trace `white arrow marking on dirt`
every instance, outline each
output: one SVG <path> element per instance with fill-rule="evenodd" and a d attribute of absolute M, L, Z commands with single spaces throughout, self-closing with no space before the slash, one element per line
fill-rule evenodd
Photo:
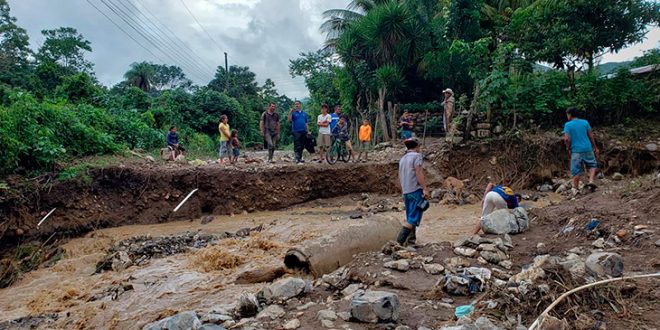
<path fill-rule="evenodd" d="M 177 212 L 184 203 L 199 189 L 197 188 L 193 190 L 184 198 L 184 200 L 183 201 L 179 203 L 175 209 L 174 208 L 173 212 Z"/>
<path fill-rule="evenodd" d="M 46 216 L 42 218 L 42 219 L 37 225 L 37 227 L 41 227 L 40 226 L 56 209 L 57 208 L 53 208 Z"/>

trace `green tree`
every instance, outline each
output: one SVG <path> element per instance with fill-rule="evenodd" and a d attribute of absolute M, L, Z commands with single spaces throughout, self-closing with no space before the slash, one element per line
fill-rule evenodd
<path fill-rule="evenodd" d="M 29 39 L 26 30 L 16 25 L 16 18 L 11 16 L 10 12 L 10 8 L 6 0 L 0 0 L 0 81 L 14 85 L 25 85 L 25 74 L 28 68 L 29 62 L 29 57 L 33 54 L 29 47 Z"/>
<path fill-rule="evenodd" d="M 509 30 L 518 47 L 529 59 L 551 63 L 558 68 L 567 69 L 572 80 L 572 73 L 586 65 L 590 71 L 594 69 L 595 59 L 607 52 L 616 52 L 631 44 L 642 41 L 648 29 L 648 24 L 660 21 L 660 3 L 642 0 L 614 0 L 610 1 L 590 0 L 539 0 L 529 7 L 516 11 L 513 15 Z"/>
<path fill-rule="evenodd" d="M 151 89 L 156 76 L 156 70 L 153 64 L 146 62 L 142 62 L 138 63 L 132 63 L 130 70 L 125 73 L 124 77 L 129 84 L 140 89 L 145 92 L 149 92 Z"/>
<path fill-rule="evenodd" d="M 256 80 L 256 74 L 247 67 L 233 65 L 229 67 L 229 72 L 227 73 L 223 67 L 219 66 L 213 79 L 209 82 L 208 87 L 217 91 L 226 91 L 227 95 L 236 98 L 244 96 L 257 96 L 259 91 L 258 84 Z"/>
<path fill-rule="evenodd" d="M 346 9 L 334 9 L 326 10 L 323 14 L 324 21 L 320 28 L 321 32 L 326 33 L 325 50 L 334 50 L 339 39 L 339 38 L 351 24 L 360 19 L 369 11 L 374 8 L 391 0 L 353 0 L 348 5 Z"/>
<path fill-rule="evenodd" d="M 61 85 L 56 88 L 56 95 L 63 97 L 74 103 L 96 103 L 94 99 L 100 92 L 89 75 L 83 72 L 81 72 L 70 76 L 66 76 L 63 80 Z"/>
<path fill-rule="evenodd" d="M 85 52 L 92 52 L 91 43 L 87 40 L 75 28 L 67 27 L 62 27 L 52 30 L 42 30 L 41 32 L 45 39 L 44 43 L 39 49 L 37 55 L 37 59 L 42 62 L 48 62 L 57 63 L 65 68 L 67 72 L 71 73 L 76 72 L 84 72 L 91 73 L 93 64 L 85 59 Z"/>
<path fill-rule="evenodd" d="M 152 64 L 155 70 L 155 74 L 152 81 L 154 89 L 158 91 L 162 91 L 166 89 L 171 89 L 182 88 L 187 89 L 192 86 L 192 81 L 188 79 L 183 71 L 180 67 L 171 65 L 171 66 L 164 65 L 160 65 Z"/>

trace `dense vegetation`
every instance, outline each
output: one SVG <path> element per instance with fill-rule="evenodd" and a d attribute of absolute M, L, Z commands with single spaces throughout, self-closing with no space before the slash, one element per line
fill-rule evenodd
<path fill-rule="evenodd" d="M 246 67 L 230 66 L 228 75 L 223 67 L 219 67 L 212 81 L 206 86 L 196 86 L 185 75 L 180 67 L 136 61 L 124 75 L 124 81 L 110 88 L 103 86 L 96 80 L 92 64 L 86 58 L 86 54 L 92 51 L 92 44 L 74 28 L 66 27 L 42 31 L 44 42 L 36 52 L 29 48 L 29 40 L 26 30 L 17 25 L 6 0 L 0 0 L 0 144 L 2 151 L 0 162 L 0 174 L 38 170 L 53 170 L 61 161 L 84 156 L 114 153 L 128 148 L 149 151 L 164 145 L 165 134 L 171 125 L 178 125 L 181 138 L 189 150 L 210 155 L 216 150 L 217 126 L 221 113 L 229 116 L 232 127 L 238 129 L 244 145 L 259 143 L 258 118 L 268 102 L 278 102 L 280 112 L 286 113 L 292 102 L 289 98 L 278 94 L 272 81 L 268 79 L 262 87 L 257 84 L 255 74 Z M 285 144 L 291 139 L 285 133 Z"/>
<path fill-rule="evenodd" d="M 391 102 L 411 111 L 438 110 L 442 101 L 441 90 L 450 86 L 456 93 L 458 110 L 487 113 L 489 118 L 511 128 L 535 125 L 556 126 L 562 121 L 564 108 L 574 104 L 585 110 L 589 119 L 598 124 L 617 123 L 628 117 L 657 115 L 660 104 L 659 71 L 635 76 L 623 67 L 612 76 L 601 76 L 597 68 L 598 59 L 603 53 L 614 52 L 642 40 L 649 26 L 659 22 L 660 3 L 641 0 L 533 0 L 513 1 L 489 0 L 355 0 L 345 9 L 330 10 L 321 29 L 328 33 L 327 45 L 322 50 L 302 54 L 290 64 L 290 75 L 304 77 L 312 99 L 305 107 L 315 115 L 322 103 L 339 104 L 354 117 L 380 118 L 380 138 L 391 138 L 393 114 L 386 105 Z M 260 87 L 249 67 L 218 67 L 214 78 L 205 86 L 194 85 L 179 67 L 137 60 L 124 74 L 125 80 L 112 87 L 102 86 L 95 77 L 94 65 L 85 58 L 93 46 L 75 28 L 65 27 L 42 31 L 44 41 L 39 49 L 31 50 L 26 30 L 17 25 L 6 0 L 0 0 L 0 174 L 55 169 L 62 161 L 83 156 L 109 154 L 130 148 L 148 151 L 163 146 L 167 127 L 177 125 L 188 150 L 210 153 L 216 148 L 218 116 L 226 113 L 247 147 L 260 142 L 257 119 L 269 101 L 275 101 L 283 115 L 290 108 L 291 100 L 277 92 L 271 79 Z M 655 49 L 630 63 L 629 67 L 660 63 L 660 50 Z M 283 125 L 283 144 L 291 143 L 287 125 Z"/>
<path fill-rule="evenodd" d="M 579 106 L 595 124 L 619 123 L 623 118 L 657 114 L 660 107 L 660 71 L 635 77 L 622 67 L 613 78 L 600 76 L 597 69 L 598 59 L 605 53 L 618 51 L 643 39 L 650 25 L 657 25 L 660 19 L 660 4 L 654 1 L 632 0 L 538 0 L 534 1 L 470 0 L 355 0 L 345 9 L 328 10 L 322 29 L 328 33 L 326 48 L 317 52 L 302 54 L 301 58 L 291 61 L 291 74 L 305 76 L 313 103 L 340 103 L 360 114 L 390 125 L 394 114 L 388 113 L 387 102 L 400 103 L 410 110 L 440 110 L 443 88 L 453 88 L 460 111 L 486 112 L 491 120 L 500 122 L 508 128 L 541 124 L 550 127 L 561 124 L 566 106 Z M 655 49 L 627 65 L 631 67 L 660 63 L 660 49 Z M 387 139 L 389 128 L 380 135 Z"/>

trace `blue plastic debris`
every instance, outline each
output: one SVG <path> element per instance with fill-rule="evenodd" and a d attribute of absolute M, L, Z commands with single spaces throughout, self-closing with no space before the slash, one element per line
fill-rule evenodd
<path fill-rule="evenodd" d="M 455 308 L 455 315 L 457 318 L 461 318 L 469 315 L 470 314 L 474 311 L 474 307 L 471 305 L 463 305 Z"/>
<path fill-rule="evenodd" d="M 597 228 L 600 223 L 600 221 L 596 219 L 591 219 L 589 223 L 587 224 L 586 229 L 590 231 L 595 230 L 593 229 Z"/>

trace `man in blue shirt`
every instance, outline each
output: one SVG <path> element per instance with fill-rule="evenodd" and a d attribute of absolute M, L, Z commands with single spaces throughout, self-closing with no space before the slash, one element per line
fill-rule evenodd
<path fill-rule="evenodd" d="M 295 101 L 294 106 L 290 111 L 288 115 L 288 121 L 292 123 L 292 131 L 294 142 L 295 159 L 296 164 L 300 164 L 304 163 L 302 156 L 305 143 L 307 135 L 309 131 L 308 126 L 308 117 L 307 113 L 302 110 L 302 106 L 300 101 Z"/>
<path fill-rule="evenodd" d="M 567 109 L 566 113 L 569 121 L 564 125 L 564 140 L 570 160 L 570 174 L 572 178 L 572 192 L 574 196 L 578 193 L 580 176 L 583 170 L 583 163 L 589 171 L 589 183 L 586 185 L 593 190 L 597 187 L 594 183 L 597 171 L 597 158 L 599 153 L 590 124 L 586 120 L 578 118 L 578 110 L 573 107 Z"/>

